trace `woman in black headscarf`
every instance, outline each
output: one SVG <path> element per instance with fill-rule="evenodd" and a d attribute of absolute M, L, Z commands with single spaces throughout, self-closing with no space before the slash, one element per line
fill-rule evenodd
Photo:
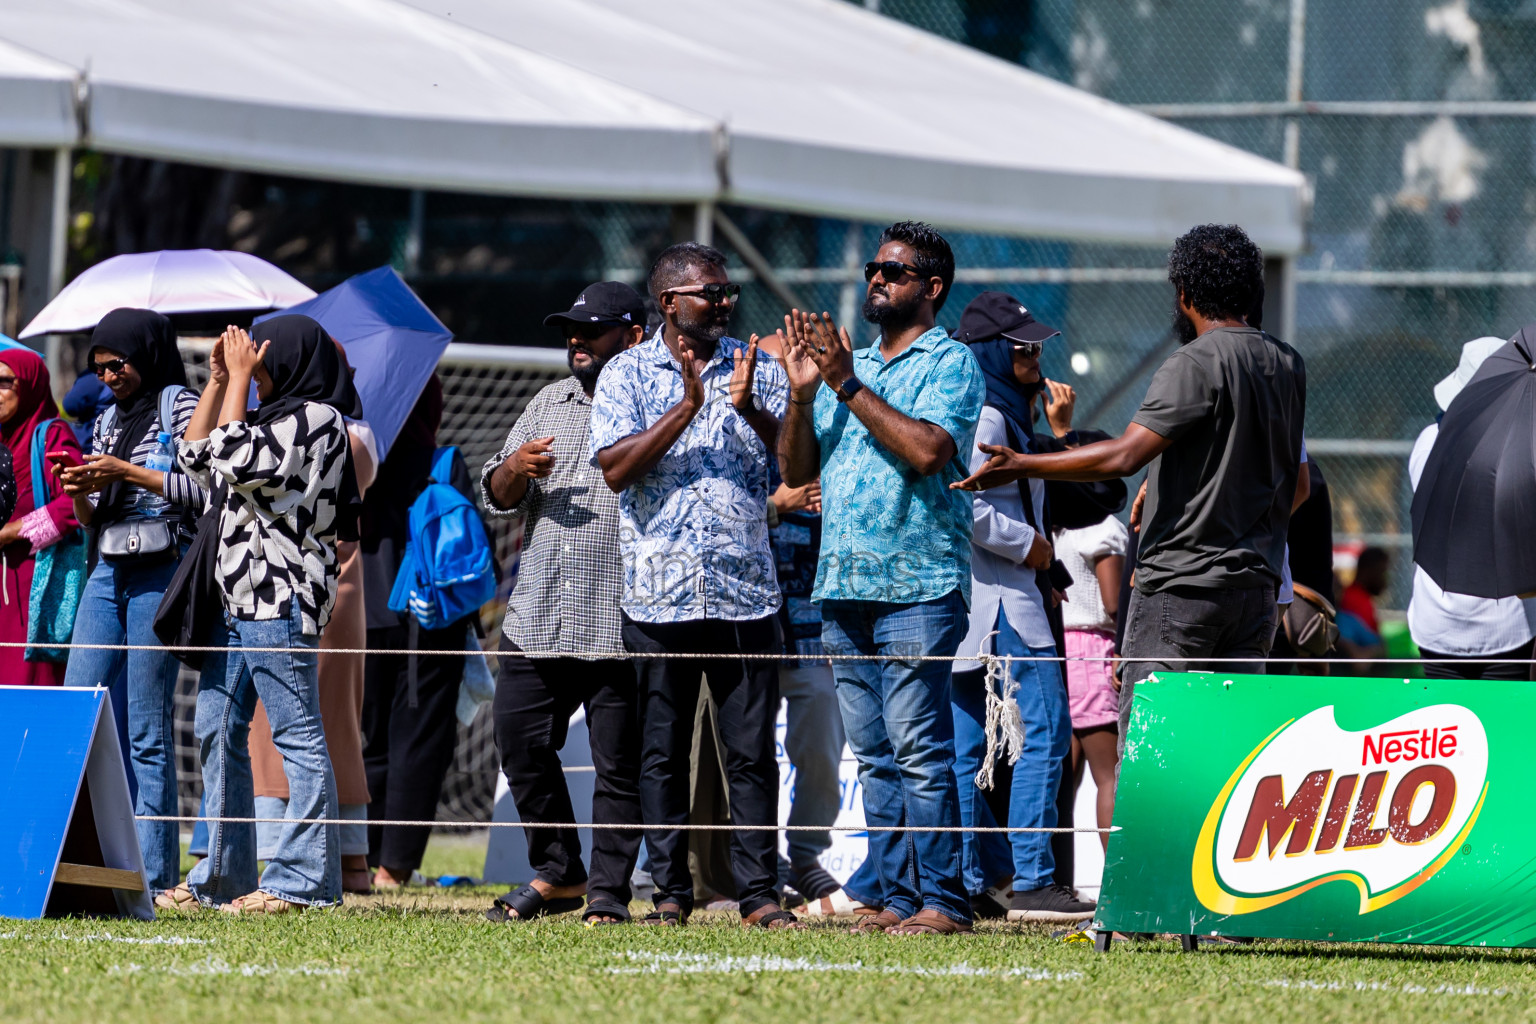
<path fill-rule="evenodd" d="M 337 903 L 342 898 L 338 826 L 315 821 L 338 817 L 337 792 L 318 707 L 318 638 L 330 617 L 339 581 L 338 538 L 355 532 L 357 495 L 344 416 L 361 417 L 361 404 L 340 351 L 320 325 L 306 316 L 286 315 L 262 322 L 252 336 L 237 328 L 227 328 L 210 355 L 210 381 L 186 434 L 180 461 L 211 490 L 218 515 L 215 577 L 226 609 L 224 649 L 209 656 L 202 669 L 196 718 L 209 817 L 253 817 L 253 784 L 246 746 L 247 730 L 258 696 L 264 705 L 289 785 L 289 821 L 258 883 L 256 833 L 251 823 L 211 823 L 208 857 L 196 866 L 185 884 L 160 896 L 160 906 L 227 905 L 236 912 L 273 913 Z M 253 413 L 246 408 L 253 381 L 260 403 Z"/>
<path fill-rule="evenodd" d="M 972 595 L 969 633 L 958 649 L 964 656 L 976 652 L 1013 657 L 998 697 L 1013 691 L 1023 723 L 1010 784 L 1007 825 L 1017 828 L 1051 828 L 1057 824 L 1057 800 L 1072 733 L 1068 701 L 1050 614 L 1053 585 L 1048 573 L 1054 558 L 1043 480 L 1007 484 L 975 494 L 972 542 Z M 976 445 L 1005 445 L 1018 450 L 1036 450 L 1030 404 L 1041 388 L 1040 360 L 1045 342 L 1060 332 L 1035 320 L 1017 300 L 1003 293 L 985 292 L 962 313 L 961 332 L 985 377 L 987 397 L 975 434 Z M 1013 894 L 1007 909 L 1011 920 L 1069 921 L 1091 917 L 1093 906 L 1055 882 L 1055 861 L 1047 833 L 1013 832 L 1003 844 L 984 834 L 965 835 L 963 867 L 971 893 L 1011 873 Z M 977 662 L 957 662 L 952 687 L 962 824 L 969 829 L 992 824 L 992 813 L 974 781 L 976 771 L 987 769 L 987 682 Z M 973 469 L 988 457 L 976 449 L 969 454 Z"/>
<path fill-rule="evenodd" d="M 101 555 L 83 590 L 72 638 L 76 644 L 131 645 L 135 650 L 78 649 L 68 659 L 64 680 L 66 686 L 111 687 L 114 706 L 126 706 L 127 746 L 136 787 L 135 810 L 138 815 L 175 816 L 178 804 L 174 746 L 173 703 L 179 663 L 172 653 L 159 647 L 151 623 L 206 494 L 178 468 L 150 465 L 155 454 L 173 452 L 197 405 L 198 395 L 189 389 L 173 326 L 167 318 L 150 310 L 122 308 L 107 314 L 93 332 L 89 366 L 112 393 L 116 403 L 95 419 L 84 465 L 61 468 L 58 474 L 80 524 L 93 528 Z M 149 885 L 156 891 L 175 886 L 179 878 L 178 825 L 173 822 L 138 821 L 137 828 Z"/>

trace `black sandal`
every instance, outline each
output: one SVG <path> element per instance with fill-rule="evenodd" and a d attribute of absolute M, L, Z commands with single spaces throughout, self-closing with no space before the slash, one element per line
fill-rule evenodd
<path fill-rule="evenodd" d="M 616 900 L 601 898 L 589 900 L 581 918 L 584 925 L 588 927 L 598 927 L 629 923 L 631 918 L 628 908 L 620 904 Z M 618 919 L 616 920 L 600 920 L 605 917 Z"/>
<path fill-rule="evenodd" d="M 809 927 L 792 913 L 779 907 L 769 904 L 742 918 L 742 926 L 747 929 L 780 930 L 805 930 Z"/>
<path fill-rule="evenodd" d="M 687 923 L 688 913 L 676 902 L 667 901 L 656 905 L 654 910 L 638 921 L 640 925 L 667 927 L 681 927 Z"/>
<path fill-rule="evenodd" d="M 566 913 L 582 909 L 586 898 L 579 896 L 546 898 L 529 884 L 494 900 L 492 907 L 484 913 L 487 919 L 497 924 L 531 920 L 550 915 Z"/>

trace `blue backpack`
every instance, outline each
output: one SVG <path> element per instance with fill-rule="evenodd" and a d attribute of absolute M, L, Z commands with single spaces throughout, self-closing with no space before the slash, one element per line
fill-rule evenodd
<path fill-rule="evenodd" d="M 449 482 L 463 459 L 456 446 L 439 447 L 432 462 L 429 483 L 409 508 L 407 548 L 389 600 L 389 608 L 397 613 L 412 612 L 422 629 L 439 630 L 473 613 L 495 596 L 496 584 L 493 551 L 474 502 Z"/>

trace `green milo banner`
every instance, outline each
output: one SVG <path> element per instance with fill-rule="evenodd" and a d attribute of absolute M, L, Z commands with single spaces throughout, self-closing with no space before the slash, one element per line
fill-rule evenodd
<path fill-rule="evenodd" d="M 1138 686 L 1121 771 L 1097 925 L 1115 931 L 1494 946 L 1536 946 L 1536 823 L 1528 790 L 1536 747 L 1529 736 L 1536 718 L 1536 686 L 1530 683 L 1163 673 Z"/>

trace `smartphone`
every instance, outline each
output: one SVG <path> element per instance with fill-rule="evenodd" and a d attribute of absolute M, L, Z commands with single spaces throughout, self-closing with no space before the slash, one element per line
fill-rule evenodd
<path fill-rule="evenodd" d="M 82 465 L 82 460 L 73 453 L 66 451 L 45 452 L 45 458 L 51 465 L 61 468 L 70 468 Z"/>

